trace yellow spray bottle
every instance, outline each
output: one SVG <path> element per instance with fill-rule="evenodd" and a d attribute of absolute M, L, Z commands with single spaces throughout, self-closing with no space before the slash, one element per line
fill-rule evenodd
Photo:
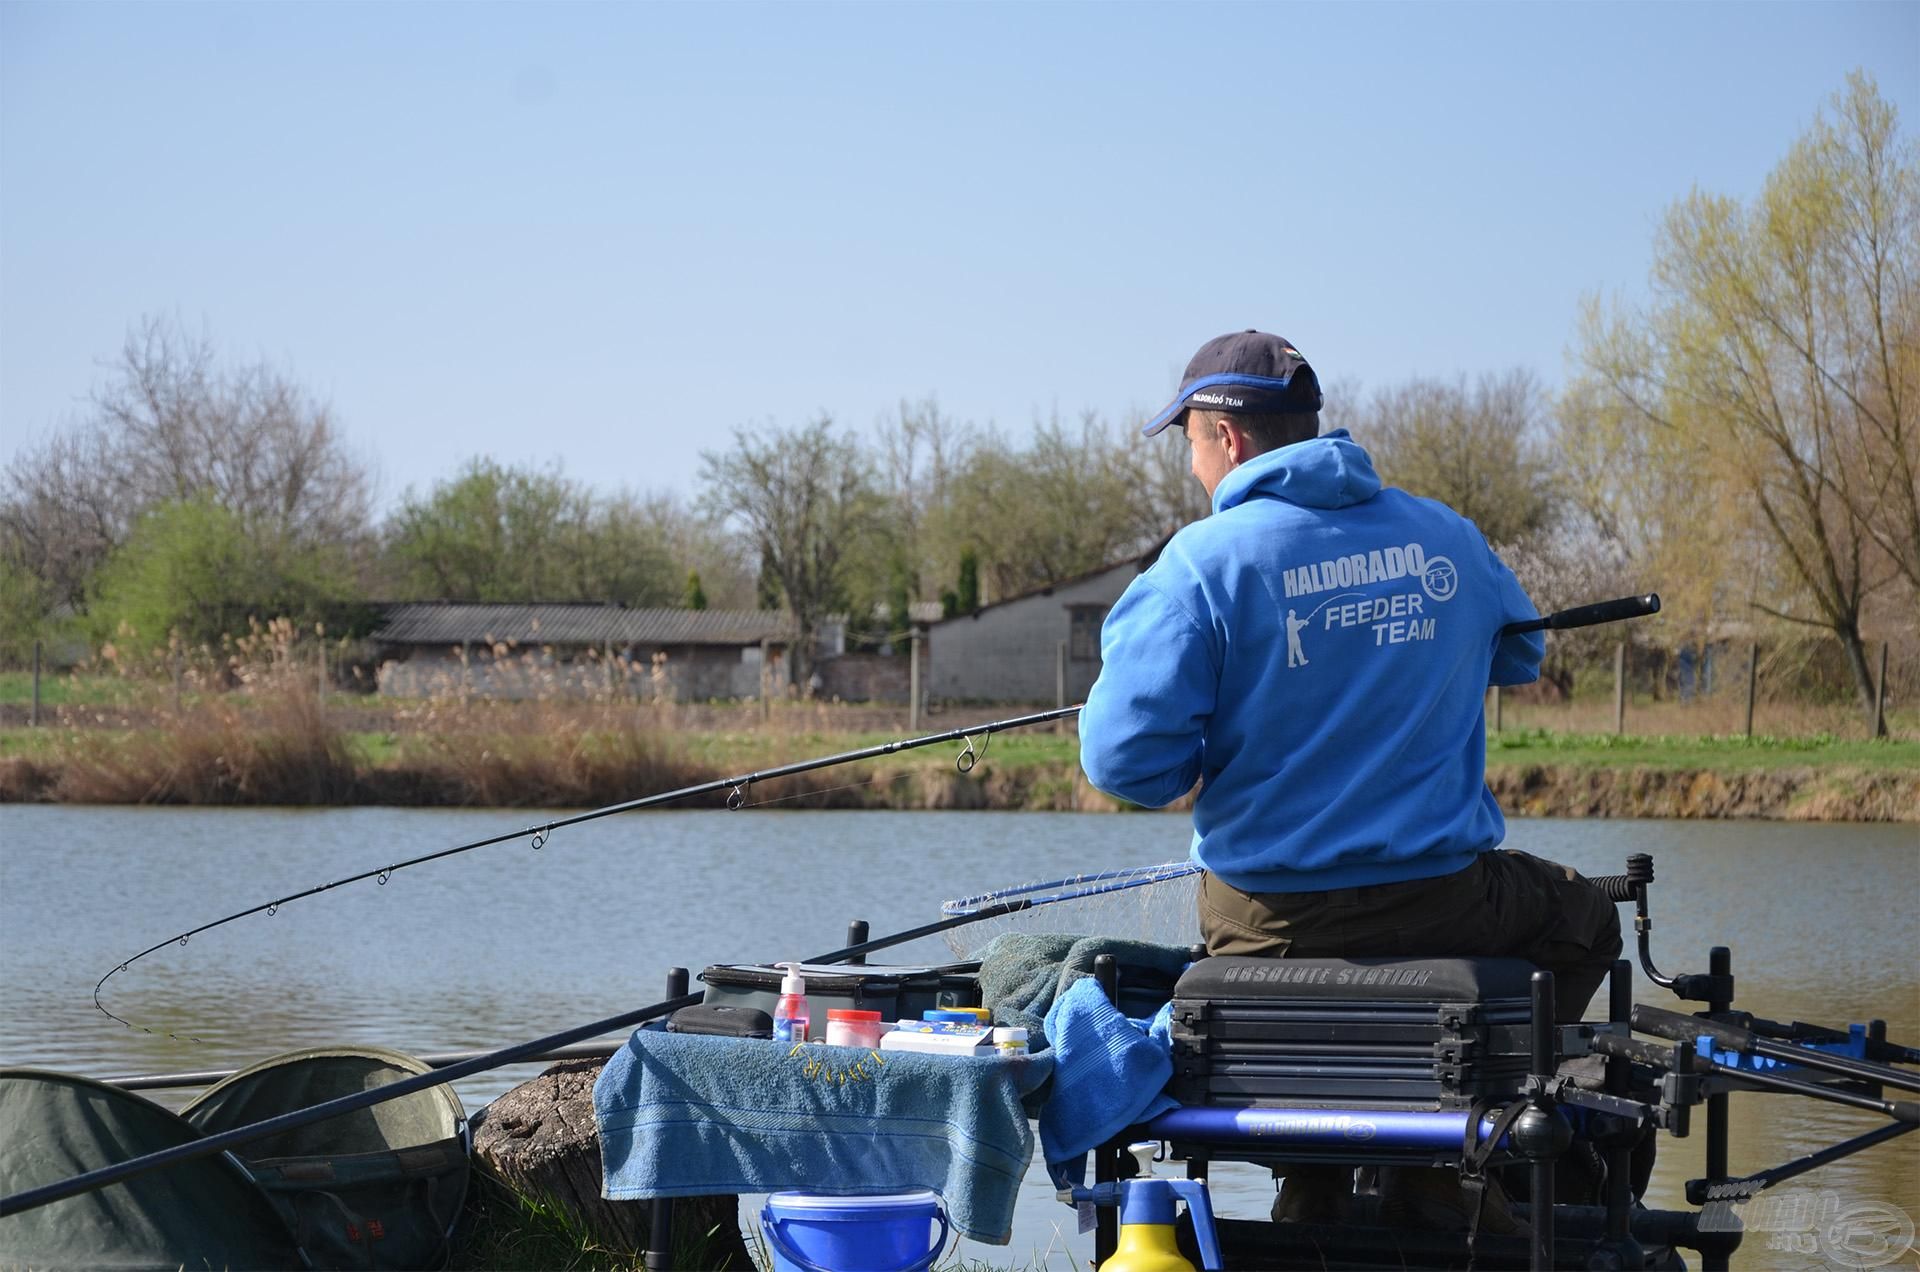
<path fill-rule="evenodd" d="M 1119 1206 L 1119 1231 L 1115 1252 L 1097 1272 L 1195 1272 L 1194 1265 L 1180 1253 L 1175 1238 L 1176 1199 L 1187 1203 L 1205 1269 L 1223 1268 L 1205 1181 L 1153 1178 L 1149 1162 L 1152 1145 L 1137 1145 L 1132 1148 L 1143 1164 L 1143 1177 L 1070 1190 L 1072 1201 Z"/>

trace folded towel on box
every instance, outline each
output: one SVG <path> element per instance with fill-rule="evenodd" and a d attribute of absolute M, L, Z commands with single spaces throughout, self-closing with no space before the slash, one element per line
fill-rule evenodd
<path fill-rule="evenodd" d="M 1054 1063 L 1050 1056 L 969 1058 L 669 1033 L 642 1029 L 605 1066 L 595 1085 L 594 1102 L 602 1155 L 604 1197 L 617 1200 L 795 1189 L 832 1193 L 881 1193 L 926 1188 L 941 1194 L 955 1230 L 989 1245 L 1008 1243 L 1018 1187 L 1032 1155 L 1033 1133 L 1020 1100 L 1048 1078 Z"/>
<path fill-rule="evenodd" d="M 1171 998 L 1173 986 L 1191 958 L 1188 948 L 1141 941 L 1080 935 L 1009 933 L 996 938 L 982 950 L 979 977 L 983 1005 L 991 1011 L 996 1024 L 1022 1026 L 1029 1030 L 1030 1044 L 1036 1051 L 1051 1041 L 1043 1023 L 1055 1001 L 1077 981 L 1092 975 L 1094 959 L 1103 953 L 1115 956 L 1120 974 L 1120 1010 L 1123 1016 L 1149 1018 Z"/>
<path fill-rule="evenodd" d="M 1171 1002 L 1164 1004 L 1150 1022 L 1125 1018 L 1093 980 L 1083 978 L 1058 998 L 1044 1020 L 1055 1063 L 1050 1093 L 1039 1115 L 1041 1143 L 1050 1174 L 1056 1182 L 1079 1183 L 1083 1177 L 1085 1154 L 1131 1125 L 1178 1105 L 1164 1090 L 1172 1073 L 1170 1026 Z"/>

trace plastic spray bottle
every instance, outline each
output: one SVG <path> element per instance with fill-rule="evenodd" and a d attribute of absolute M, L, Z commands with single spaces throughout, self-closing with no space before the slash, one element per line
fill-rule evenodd
<path fill-rule="evenodd" d="M 1140 1177 L 1062 1191 L 1060 1199 L 1100 1206 L 1119 1206 L 1119 1236 L 1114 1254 L 1100 1267 L 1099 1272 L 1195 1272 L 1194 1267 L 1179 1251 L 1175 1238 L 1176 1201 L 1185 1201 L 1193 1219 L 1195 1236 L 1206 1270 L 1223 1268 L 1205 1180 L 1178 1180 L 1154 1178 L 1151 1168 L 1152 1142 L 1129 1146 L 1140 1163 Z"/>
<path fill-rule="evenodd" d="M 810 1014 L 805 994 L 805 979 L 798 974 L 798 965 L 791 962 L 775 964 L 787 970 L 781 984 L 781 993 L 773 1014 L 772 1036 L 774 1040 L 793 1043 L 805 1043 L 809 1037 Z"/>

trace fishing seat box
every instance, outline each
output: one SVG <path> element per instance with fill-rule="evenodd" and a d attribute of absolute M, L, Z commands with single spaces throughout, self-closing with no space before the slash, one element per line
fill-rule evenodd
<path fill-rule="evenodd" d="M 1377 1107 L 1412 1111 L 1465 1109 L 1478 1100 L 1505 1102 L 1516 1096 L 1530 1068 L 1530 963 L 1516 959 L 1308 959 L 1222 956 L 1194 962 L 1176 983 L 1171 1020 L 1174 1071 L 1167 1090 L 1183 1104 L 1232 1107 L 1287 1106 Z"/>
<path fill-rule="evenodd" d="M 815 1030 L 823 1034 L 828 1010 L 844 1009 L 879 1011 L 883 1020 L 919 1019 L 927 1009 L 979 1006 L 978 961 L 933 966 L 833 965 L 799 965 Z M 706 987 L 703 1002 L 710 1007 L 749 1007 L 772 1013 L 778 1001 L 785 970 L 773 965 L 712 965 L 698 975 Z"/>

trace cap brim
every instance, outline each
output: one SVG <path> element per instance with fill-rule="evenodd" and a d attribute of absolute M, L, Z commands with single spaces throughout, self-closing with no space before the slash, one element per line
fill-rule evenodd
<path fill-rule="evenodd" d="M 1309 365 L 1302 361 L 1297 368 L 1284 378 L 1235 373 L 1220 373 L 1199 378 L 1186 385 L 1179 396 L 1155 416 L 1142 430 L 1143 436 L 1153 436 L 1173 423 L 1190 404 L 1195 395 L 1230 387 L 1240 393 L 1243 400 L 1229 403 L 1218 409 L 1281 413 L 1303 413 L 1320 409 L 1320 397 L 1316 376 L 1313 380 L 1315 402 L 1308 407 L 1293 403 L 1288 396 L 1294 381 L 1302 370 L 1313 375 Z M 1211 405 L 1222 400 L 1218 391 L 1202 394 L 1202 406 Z"/>
<path fill-rule="evenodd" d="M 1142 429 L 1142 435 L 1150 437 L 1157 434 L 1177 421 L 1186 408 L 1186 396 L 1182 395 L 1169 404 Z"/>

